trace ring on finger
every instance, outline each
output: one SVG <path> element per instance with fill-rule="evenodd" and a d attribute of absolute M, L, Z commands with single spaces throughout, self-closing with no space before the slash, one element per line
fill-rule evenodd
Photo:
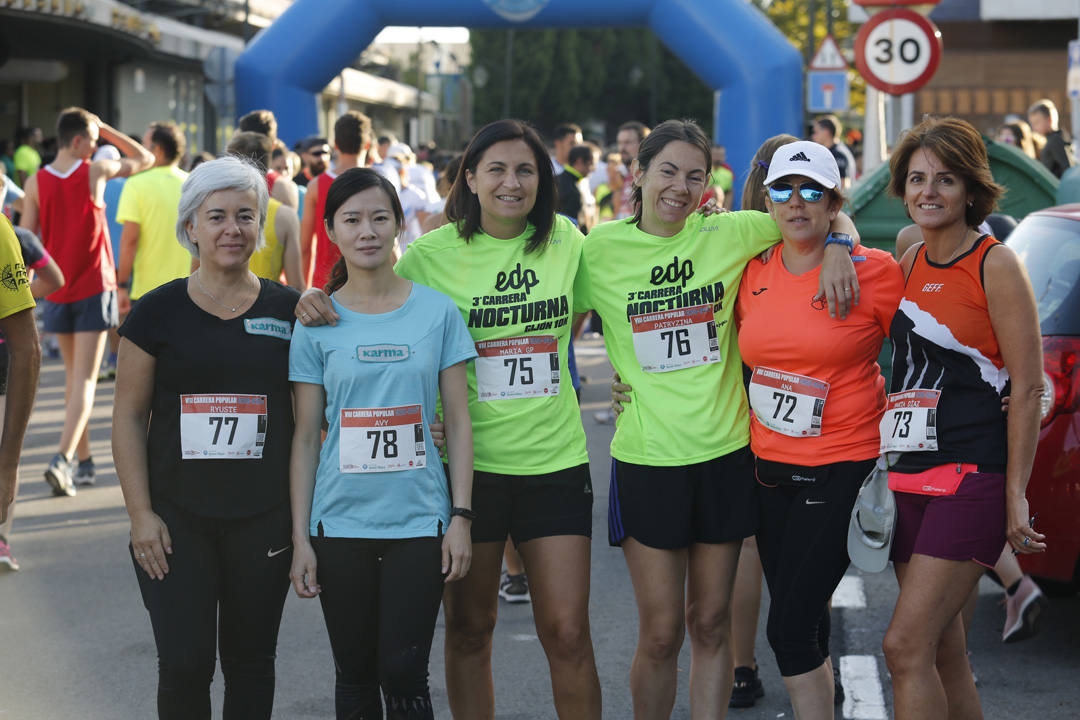
<path fill-rule="evenodd" d="M 140 552 L 138 555 L 139 558 L 144 558 L 146 557 L 145 553 Z"/>
<path fill-rule="evenodd" d="M 1025 546 L 1029 546 L 1031 541 L 1031 537 L 1025 537 L 1022 544 Z"/>

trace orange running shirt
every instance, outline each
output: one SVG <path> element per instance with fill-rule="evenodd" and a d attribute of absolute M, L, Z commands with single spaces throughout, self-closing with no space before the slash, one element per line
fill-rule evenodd
<path fill-rule="evenodd" d="M 769 370 L 772 377 L 796 374 L 829 384 L 820 421 L 820 435 L 793 437 L 767 428 L 754 412 L 751 421 L 751 447 L 756 456 L 772 461 L 814 467 L 844 461 L 859 461 L 877 457 L 879 446 L 879 423 L 885 404 L 885 384 L 877 359 L 903 292 L 903 271 L 888 252 L 859 245 L 852 256 L 860 287 L 860 303 L 845 320 L 830 318 L 826 305 L 810 302 L 818 288 L 820 268 L 796 276 L 787 270 L 782 261 L 783 247 L 779 247 L 767 264 L 751 260 L 743 276 L 736 306 L 739 347 L 745 365 Z M 782 403 L 776 418 L 782 420 L 790 406 Z"/>
<path fill-rule="evenodd" d="M 941 391 L 936 417 L 937 451 L 903 452 L 892 469 L 909 474 L 952 462 L 974 463 L 1003 472 L 1007 458 L 1006 418 L 1001 409 L 1001 399 L 1007 392 L 1009 377 L 991 324 L 983 281 L 983 266 L 987 255 L 1000 242 L 985 234 L 967 251 L 947 264 L 935 264 L 926 257 L 925 246 L 919 245 L 890 334 L 893 341 L 893 367 L 890 392 L 924 389 Z"/>

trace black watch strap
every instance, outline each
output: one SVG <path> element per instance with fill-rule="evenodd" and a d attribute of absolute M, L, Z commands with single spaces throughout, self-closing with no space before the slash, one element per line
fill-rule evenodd
<path fill-rule="evenodd" d="M 457 507 L 452 507 L 450 513 L 450 517 L 459 516 L 471 521 L 477 518 L 476 512 L 469 508 Z"/>

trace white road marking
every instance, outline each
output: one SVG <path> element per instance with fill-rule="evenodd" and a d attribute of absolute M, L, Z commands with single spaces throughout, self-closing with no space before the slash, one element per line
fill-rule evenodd
<path fill-rule="evenodd" d="M 526 633 L 524 634 L 513 634 L 509 637 L 515 641 L 530 641 L 537 640 L 537 636 L 534 634 L 530 634 Z"/>
<path fill-rule="evenodd" d="M 886 720 L 885 704 L 876 657 L 869 655 L 849 655 L 840 657 L 840 673 L 845 695 L 842 711 L 844 718 L 854 720 Z"/>
<path fill-rule="evenodd" d="M 862 578 L 852 575 L 844 575 L 832 596 L 832 607 L 837 608 L 865 608 L 867 604 Z"/>

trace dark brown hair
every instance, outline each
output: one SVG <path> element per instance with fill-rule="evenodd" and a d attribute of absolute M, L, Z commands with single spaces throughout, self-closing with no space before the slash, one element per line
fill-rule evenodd
<path fill-rule="evenodd" d="M 97 121 L 97 117 L 85 109 L 78 107 L 70 107 L 61 111 L 58 117 L 56 127 L 58 147 L 62 148 L 69 147 L 74 139 L 78 136 L 89 136 L 89 125 Z"/>
<path fill-rule="evenodd" d="M 522 120 L 505 119 L 490 123 L 479 130 L 469 143 L 462 158 L 461 164 L 447 199 L 445 210 L 448 220 L 456 225 L 458 233 L 467 243 L 481 228 L 481 208 L 476 194 L 471 191 L 466 180 L 466 172 L 475 174 L 485 152 L 496 143 L 512 140 L 523 140 L 532 150 L 537 167 L 538 185 L 535 204 L 526 217 L 534 227 L 534 233 L 527 239 L 525 252 L 529 253 L 545 247 L 550 238 L 554 222 L 554 216 L 558 201 L 552 164 L 542 140 L 533 128 Z"/>
<path fill-rule="evenodd" d="M 226 148 L 227 153 L 247 159 L 253 162 L 263 174 L 267 174 L 273 145 L 271 139 L 266 134 L 248 131 L 234 133 Z"/>
<path fill-rule="evenodd" d="M 706 176 L 710 174 L 712 169 L 711 156 L 712 143 L 694 120 L 685 119 L 683 120 L 667 120 L 648 133 L 639 146 L 637 159 L 638 167 L 643 174 L 647 171 L 653 159 L 672 141 L 682 141 L 694 146 L 702 151 L 704 159 Z M 633 203 L 636 209 L 633 221 L 639 224 L 642 218 L 642 187 L 635 182 L 632 193 Z"/>
<path fill-rule="evenodd" d="M 763 184 L 768 173 L 768 169 L 772 156 L 779 147 L 800 139 L 785 133 L 770 137 L 764 141 L 753 157 L 743 188 L 741 203 L 741 210 L 756 210 L 762 212 L 767 212 L 767 208 L 765 203 L 766 189 Z"/>
<path fill-rule="evenodd" d="M 333 230 L 333 219 L 338 209 L 353 196 L 373 187 L 379 187 L 388 197 L 398 231 L 404 224 L 404 212 L 396 191 L 393 185 L 377 171 L 370 168 L 350 168 L 336 177 L 328 189 L 324 213 L 324 221 L 328 230 Z M 339 257 L 332 268 L 324 290 L 328 296 L 344 285 L 348 278 L 348 272 L 344 257 Z"/>
<path fill-rule="evenodd" d="M 370 145 L 373 133 L 371 120 L 364 114 L 354 110 L 350 110 L 337 119 L 334 126 L 334 143 L 340 152 L 350 155 L 356 155 Z"/>
<path fill-rule="evenodd" d="M 151 143 L 161 148 L 168 162 L 176 162 L 183 154 L 186 147 L 186 140 L 180 128 L 174 122 L 154 122 L 149 127 Z"/>
<path fill-rule="evenodd" d="M 251 111 L 240 118 L 238 122 L 238 130 L 243 131 L 260 133 L 268 136 L 273 140 L 277 138 L 277 133 L 278 127 L 276 119 L 272 111 L 265 109 Z"/>
<path fill-rule="evenodd" d="M 970 123 L 955 117 L 934 118 L 929 116 L 902 136 L 890 159 L 890 171 L 889 192 L 904 201 L 907 178 L 911 156 L 922 147 L 934 154 L 946 168 L 957 175 L 963 182 L 965 191 L 973 197 L 965 212 L 965 223 L 970 227 L 978 227 L 995 208 L 998 200 L 1006 190 L 994 181 L 989 165 L 986 147 L 981 135 Z"/>

